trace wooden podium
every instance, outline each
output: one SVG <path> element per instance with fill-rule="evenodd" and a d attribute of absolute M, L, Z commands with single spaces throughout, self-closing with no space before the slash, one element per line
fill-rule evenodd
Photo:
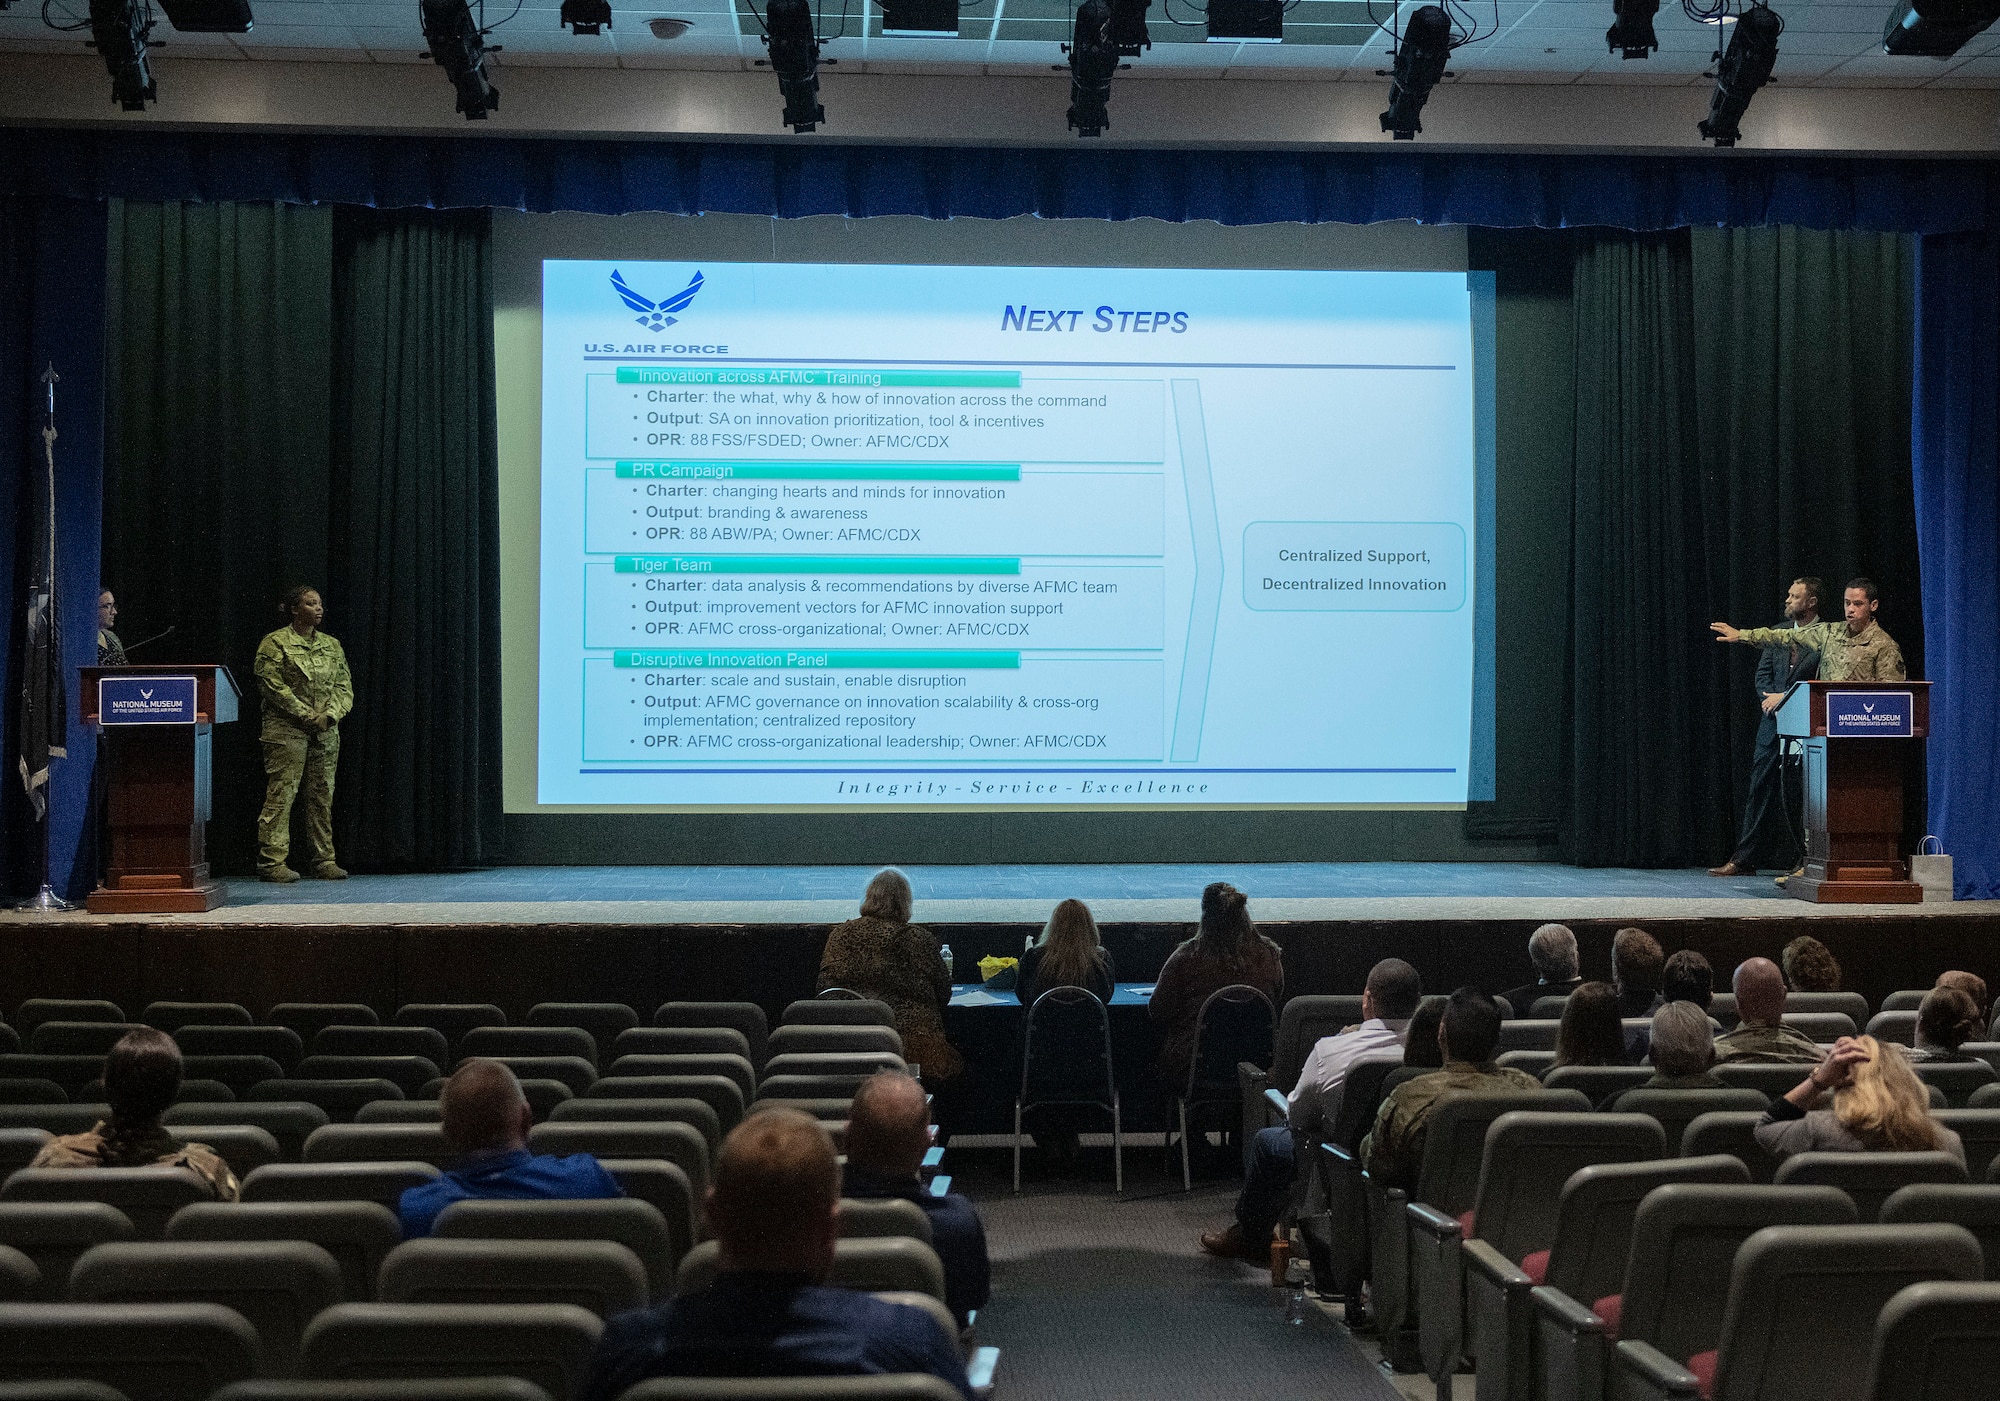
<path fill-rule="evenodd" d="M 88 895 L 87 908 L 94 913 L 202 912 L 223 904 L 223 886 L 211 879 L 205 852 L 205 828 L 211 809 L 211 746 L 213 725 L 237 719 L 239 693 L 225 666 L 207 664 L 191 666 L 134 666 L 81 668 L 81 717 L 103 735 L 102 759 L 108 767 L 109 862 L 104 884 Z"/>
<path fill-rule="evenodd" d="M 1929 682 L 1865 682 L 1811 680 L 1793 685 L 1776 715 L 1779 736 L 1803 740 L 1806 838 L 1805 872 L 1787 881 L 1787 894 L 1815 903 L 1921 903 L 1923 889 L 1910 879 L 1902 852 L 1904 777 L 1911 750 L 1928 735 Z"/>

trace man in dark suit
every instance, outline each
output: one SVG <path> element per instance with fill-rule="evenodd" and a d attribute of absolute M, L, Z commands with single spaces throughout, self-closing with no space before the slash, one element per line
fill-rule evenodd
<path fill-rule="evenodd" d="M 1797 840 L 1788 832 L 1783 797 L 1784 768 L 1775 715 L 1789 688 L 1798 681 L 1816 675 L 1819 654 L 1807 647 L 1761 649 L 1754 679 L 1761 709 L 1745 812 L 1736 849 L 1725 864 L 1708 870 L 1711 876 L 1723 877 L 1756 874 L 1762 856 L 1779 856 L 1789 869 Z M 1816 622 L 1824 585 L 1818 578 L 1803 577 L 1791 582 L 1784 603 L 1785 627 L 1796 629 Z"/>

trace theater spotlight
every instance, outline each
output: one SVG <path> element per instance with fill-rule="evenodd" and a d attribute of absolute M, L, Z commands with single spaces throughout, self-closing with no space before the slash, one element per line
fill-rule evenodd
<path fill-rule="evenodd" d="M 1206 18 L 1206 42 L 1243 42 L 1282 43 L 1285 0 L 1209 0 Z"/>
<path fill-rule="evenodd" d="M 147 102 L 156 98 L 158 90 L 147 65 L 148 36 L 154 24 L 149 5 L 142 0 L 91 0 L 89 25 L 93 41 L 112 79 L 112 98 L 126 111 L 144 111 Z"/>
<path fill-rule="evenodd" d="M 1659 8 L 1659 0 L 1614 0 L 1615 22 L 1606 34 L 1610 51 L 1621 51 L 1625 60 L 1643 59 L 1659 47 L 1654 28 L 1654 20 Z"/>
<path fill-rule="evenodd" d="M 1740 136 L 1740 120 L 1754 94 L 1769 80 L 1778 54 L 1777 41 L 1784 28 L 1784 20 L 1765 4 L 1755 2 L 1741 13 L 1717 69 L 1709 116 L 1698 124 L 1699 133 L 1719 147 L 1733 147 Z"/>
<path fill-rule="evenodd" d="M 1121 57 L 1136 57 L 1151 44 L 1146 21 L 1151 0 L 1110 0 L 1110 21 L 1106 32 L 1108 38 Z"/>
<path fill-rule="evenodd" d="M 1072 42 L 1066 48 L 1072 80 L 1067 125 L 1083 137 L 1099 136 L 1109 126 L 1108 103 L 1112 79 L 1117 70 L 1120 56 L 1118 46 L 1110 36 L 1111 10 L 1107 0 L 1084 0 L 1075 13 Z"/>
<path fill-rule="evenodd" d="M 499 106 L 499 92 L 491 82 L 486 69 L 487 54 L 498 51 L 498 46 L 486 46 L 484 33 L 476 22 L 466 0 L 420 0 L 421 21 L 429 55 L 444 71 L 457 92 L 456 110 L 470 120 L 482 120 Z"/>
<path fill-rule="evenodd" d="M 785 102 L 782 122 L 796 132 L 812 132 L 826 117 L 818 100 L 819 84 L 817 71 L 821 52 L 809 0 L 769 0 L 765 11 L 766 32 L 763 38 Z"/>
<path fill-rule="evenodd" d="M 1886 54 L 1945 58 L 1958 52 L 1961 47 L 2000 19 L 2000 0 L 1899 0 L 1885 25 L 1883 45 Z"/>
<path fill-rule="evenodd" d="M 957 39 L 959 31 L 959 0 L 881 0 L 881 30 L 884 36 Z"/>
<path fill-rule="evenodd" d="M 1455 39 L 1450 19 L 1442 7 L 1427 4 L 1414 11 L 1409 17 L 1403 37 L 1395 49 L 1389 109 L 1380 114 L 1381 130 L 1392 133 L 1395 140 L 1413 139 L 1422 129 L 1419 117 L 1435 85 L 1443 77 Z"/>
<path fill-rule="evenodd" d="M 563 0 L 559 13 L 559 25 L 569 28 L 574 36 L 599 35 L 602 30 L 613 26 L 613 14 L 608 0 Z"/>

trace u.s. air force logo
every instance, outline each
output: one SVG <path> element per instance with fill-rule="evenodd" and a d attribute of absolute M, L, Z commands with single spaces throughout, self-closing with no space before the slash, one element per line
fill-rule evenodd
<path fill-rule="evenodd" d="M 654 332 L 677 323 L 679 313 L 684 312 L 701 289 L 704 280 L 702 272 L 697 270 L 685 288 L 657 302 L 649 299 L 633 289 L 623 278 L 620 271 L 614 269 L 610 279 L 614 289 L 629 308 L 637 314 L 637 324 Z"/>

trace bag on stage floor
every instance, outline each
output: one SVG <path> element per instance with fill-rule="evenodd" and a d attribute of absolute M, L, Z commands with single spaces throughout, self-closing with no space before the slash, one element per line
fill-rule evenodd
<path fill-rule="evenodd" d="M 1953 858 L 1943 851 L 1941 840 L 1934 835 L 1926 835 L 1921 841 L 1917 852 L 1910 860 L 1910 878 L 1922 887 L 1924 903 L 1953 901 Z"/>

